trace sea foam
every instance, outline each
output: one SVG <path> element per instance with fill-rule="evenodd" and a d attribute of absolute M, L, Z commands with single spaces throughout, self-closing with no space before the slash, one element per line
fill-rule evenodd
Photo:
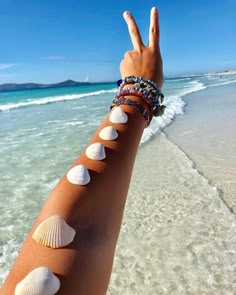
<path fill-rule="evenodd" d="M 64 95 L 52 96 L 36 99 L 34 99 L 17 103 L 13 103 L 2 105 L 0 105 L 0 112 L 3 111 L 9 111 L 13 109 L 20 108 L 22 108 L 37 105 L 43 105 L 62 101 L 66 101 L 75 100 L 87 97 L 101 95 L 109 93 L 116 93 L 118 89 L 112 89 L 110 90 L 102 90 L 91 92 L 80 94 L 74 94 Z"/>
<path fill-rule="evenodd" d="M 173 121 L 177 115 L 181 115 L 184 113 L 184 109 L 185 103 L 182 97 L 193 92 L 196 92 L 205 89 L 206 87 L 204 84 L 199 81 L 191 81 L 186 84 L 186 86 L 181 89 L 178 95 L 174 95 L 168 96 L 164 99 L 164 103 L 166 106 L 165 112 L 163 116 L 161 117 L 153 118 L 152 122 L 149 127 L 145 129 L 141 140 L 141 144 L 146 142 L 150 140 L 152 136 L 173 122 Z"/>
<path fill-rule="evenodd" d="M 209 85 L 209 87 L 214 87 L 224 85 L 235 83 L 236 83 L 236 80 L 231 80 L 233 81 L 228 81 L 215 84 Z"/>

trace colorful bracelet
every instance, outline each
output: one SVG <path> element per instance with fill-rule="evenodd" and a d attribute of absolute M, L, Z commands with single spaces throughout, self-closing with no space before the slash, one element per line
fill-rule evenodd
<path fill-rule="evenodd" d="M 119 92 L 120 92 L 124 91 L 128 89 L 132 92 L 134 92 L 138 91 L 142 93 L 142 97 L 143 96 L 150 99 L 155 99 L 159 101 L 159 94 L 157 94 L 157 92 L 155 88 L 149 85 L 145 85 L 141 83 L 125 84 L 123 82 L 119 88 Z M 125 85 L 126 86 L 132 85 L 130 87 L 126 87 L 124 90 Z"/>
<path fill-rule="evenodd" d="M 141 114 L 144 118 L 145 122 L 145 126 L 148 127 L 151 121 L 152 117 L 150 113 L 142 104 L 135 101 L 129 98 L 121 97 L 113 100 L 113 103 L 110 108 L 111 110 L 114 106 L 127 105 L 132 106 L 136 108 Z"/>
<path fill-rule="evenodd" d="M 146 102 L 153 110 L 157 109 L 158 110 L 163 102 L 164 96 L 161 91 L 157 84 L 150 80 L 145 78 L 141 77 L 130 76 L 123 79 L 124 80 L 118 80 L 117 83 L 118 87 L 119 85 L 119 90 L 116 96 L 117 97 L 119 97 L 127 95 L 132 95 L 140 97 L 142 97 Z M 154 116 L 159 115 L 161 113 L 156 111 L 154 115 Z M 163 107 L 160 109 L 164 109 Z"/>
<path fill-rule="evenodd" d="M 147 126 L 149 126 L 153 116 L 159 116 L 163 115 L 166 106 L 162 104 L 164 97 L 160 89 L 157 84 L 150 80 L 142 77 L 129 76 L 123 79 L 117 81 L 117 85 L 119 86 L 119 90 L 114 99 L 111 107 L 120 105 L 125 104 L 134 106 L 140 111 L 144 118 Z M 125 98 L 125 96 L 134 96 L 142 98 L 146 103 L 148 107 L 148 110 L 141 104 L 129 98 Z"/>
<path fill-rule="evenodd" d="M 127 77 L 123 78 L 125 79 L 121 79 L 117 81 L 117 85 L 119 86 L 119 90 L 123 89 L 124 86 L 128 84 L 140 83 L 139 84 L 144 88 L 148 88 L 146 87 L 153 89 L 153 94 L 161 98 L 161 102 L 163 101 L 164 97 L 164 96 L 161 91 L 160 87 L 154 82 L 151 80 L 147 79 L 143 77 L 140 77 L 131 76 Z"/>
<path fill-rule="evenodd" d="M 145 100 L 149 107 L 153 108 L 154 107 L 152 98 L 149 94 L 134 86 L 133 87 L 127 88 L 123 89 L 125 90 L 120 90 L 115 97 L 115 99 L 119 99 L 121 97 L 130 95 L 132 96 L 136 96 L 141 98 Z"/>

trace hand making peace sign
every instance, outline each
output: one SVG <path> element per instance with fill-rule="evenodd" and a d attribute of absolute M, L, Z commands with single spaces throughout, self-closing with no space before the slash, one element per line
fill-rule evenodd
<path fill-rule="evenodd" d="M 135 21 L 132 15 L 128 11 L 124 12 L 124 18 L 127 24 L 129 32 L 134 49 L 125 53 L 124 58 L 121 62 L 120 66 L 120 70 L 122 78 L 130 76 L 141 76 L 145 78 L 149 79 L 153 81 L 161 88 L 163 84 L 163 74 L 162 61 L 159 44 L 159 28 L 158 13 L 156 8 L 152 8 L 150 15 L 149 44 L 146 47 L 143 43 L 139 30 Z"/>

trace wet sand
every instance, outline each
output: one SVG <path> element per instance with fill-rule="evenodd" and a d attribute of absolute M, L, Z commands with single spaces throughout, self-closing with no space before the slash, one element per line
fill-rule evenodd
<path fill-rule="evenodd" d="M 133 174 L 124 216 L 121 232 L 118 243 L 108 295 L 132 294 L 158 295 L 171 294 L 178 295 L 221 294 L 233 295 L 236 288 L 235 274 L 236 270 L 235 248 L 236 230 L 236 221 L 235 216 L 223 202 L 217 189 L 209 184 L 208 180 L 201 175 L 194 168 L 191 160 L 163 135 L 158 134 L 150 142 L 139 149 Z"/>
<path fill-rule="evenodd" d="M 229 85 L 220 87 L 214 87 L 183 97 L 187 103 L 186 114 L 178 117 L 174 123 L 164 130 L 167 136 L 158 133 L 150 142 L 139 149 L 133 174 L 121 232 L 118 243 L 110 285 L 107 295 L 126 294 L 143 294 L 150 295 L 157 294 L 196 295 L 200 294 L 231 295 L 235 294 L 236 284 L 235 278 L 236 268 L 235 248 L 236 230 L 236 193 L 236 131 L 236 101 L 233 90 L 236 86 Z"/>
<path fill-rule="evenodd" d="M 183 98 L 188 103 L 185 109 L 186 113 L 182 116 L 179 116 L 174 123 L 164 130 L 170 140 L 179 146 L 194 162 L 198 171 L 208 178 L 212 184 L 221 190 L 221 196 L 229 208 L 236 214 L 236 113 L 236 83 L 228 85 L 213 87 L 189 95 Z"/>

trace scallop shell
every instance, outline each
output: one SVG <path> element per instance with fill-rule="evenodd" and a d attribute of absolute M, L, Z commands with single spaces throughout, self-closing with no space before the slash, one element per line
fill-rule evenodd
<path fill-rule="evenodd" d="M 113 126 L 108 126 L 104 128 L 100 131 L 99 136 L 101 139 L 106 140 L 115 140 L 118 136 L 118 134 L 116 130 Z"/>
<path fill-rule="evenodd" d="M 105 151 L 104 145 L 98 142 L 96 142 L 87 147 L 86 151 L 85 152 L 87 157 L 93 160 L 101 160 L 105 159 L 106 156 Z"/>
<path fill-rule="evenodd" d="M 128 117 L 126 113 L 122 110 L 122 108 L 118 106 L 113 109 L 111 114 L 110 115 L 109 120 L 113 123 L 122 124 L 127 122 L 128 121 Z"/>
<path fill-rule="evenodd" d="M 67 174 L 67 178 L 70 183 L 78 185 L 85 185 L 89 183 L 90 181 L 90 176 L 87 168 L 83 165 L 77 165 L 70 169 Z"/>
<path fill-rule="evenodd" d="M 40 244 L 53 248 L 60 248 L 65 246 L 71 243 L 75 237 L 75 233 L 76 233 L 74 229 L 68 225 L 62 217 L 58 215 L 54 215 L 41 222 L 34 232 L 32 236 L 33 239 Z"/>
<path fill-rule="evenodd" d="M 53 274 L 49 268 L 45 267 L 39 267 L 30 272 L 22 281 L 18 283 L 15 289 L 14 295 L 51 295 L 56 294 L 60 287 L 60 282 L 58 278 Z"/>

